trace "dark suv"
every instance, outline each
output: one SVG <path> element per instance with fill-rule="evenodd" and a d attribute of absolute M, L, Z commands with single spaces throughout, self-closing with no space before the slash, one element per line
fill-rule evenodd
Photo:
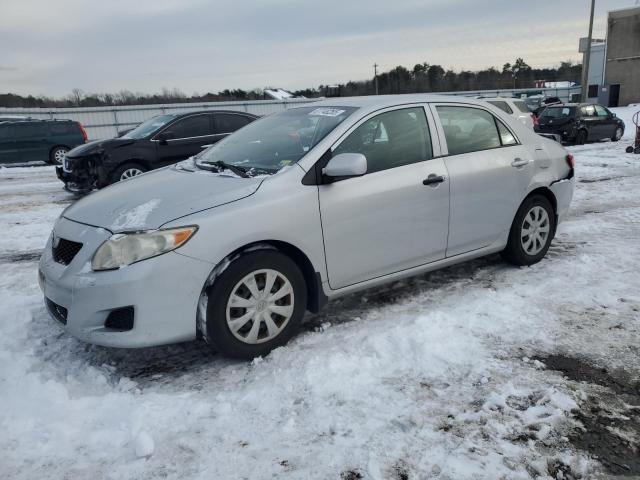
<path fill-rule="evenodd" d="M 0 163 L 11 163 L 39 161 L 61 164 L 66 153 L 73 148 L 86 142 L 87 138 L 86 132 L 80 123 L 69 120 L 49 120 L 20 119 L 0 122 Z"/>
<path fill-rule="evenodd" d="M 120 137 L 87 143 L 69 152 L 66 156 L 63 166 L 55 168 L 57 175 L 65 184 L 65 189 L 77 193 L 86 193 L 95 188 L 101 188 L 113 183 L 139 175 L 147 171 L 172 164 L 199 153 L 207 145 L 215 143 L 236 130 L 255 120 L 256 116 L 245 112 L 225 111 L 197 111 L 185 113 L 165 114 L 151 118 Z"/>
<path fill-rule="evenodd" d="M 543 134 L 552 134 L 559 137 L 562 142 L 572 143 L 581 145 L 589 141 L 596 141 L 606 139 L 617 141 L 621 139 L 624 133 L 625 126 L 624 122 L 606 108 L 596 104 L 564 104 L 566 105 L 551 106 L 547 107 L 540 113 L 537 123 L 534 128 L 536 132 Z"/>

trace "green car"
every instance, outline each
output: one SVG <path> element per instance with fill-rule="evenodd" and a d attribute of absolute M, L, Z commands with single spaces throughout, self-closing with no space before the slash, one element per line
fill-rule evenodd
<path fill-rule="evenodd" d="M 9 163 L 18 163 L 38 161 L 43 161 L 54 164 L 61 164 L 66 153 L 71 149 L 87 142 L 87 134 L 83 126 L 79 122 L 68 120 L 42 120 L 28 119 L 15 121 L 0 121 L 0 164 Z"/>

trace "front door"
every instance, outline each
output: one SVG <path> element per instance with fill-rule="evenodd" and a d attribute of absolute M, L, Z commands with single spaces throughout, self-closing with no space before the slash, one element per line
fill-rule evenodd
<path fill-rule="evenodd" d="M 534 169 L 535 158 L 526 147 L 519 144 L 512 131 L 499 119 L 483 108 L 472 106 L 448 105 L 438 105 L 434 108 L 440 121 L 448 152 L 444 160 L 450 179 L 450 218 L 447 257 L 453 256 L 488 246 L 495 242 L 509 230 L 516 212 L 524 197 Z"/>
<path fill-rule="evenodd" d="M 177 120 L 163 129 L 161 133 L 169 134 L 171 136 L 165 141 L 157 141 L 157 163 L 152 167 L 156 168 L 176 163 L 189 157 L 201 152 L 204 146 L 215 142 L 217 137 L 214 133 L 213 117 L 209 114 L 196 114 Z"/>
<path fill-rule="evenodd" d="M 319 197 L 327 267 L 330 287 L 336 289 L 428 263 L 444 258 L 447 242 L 449 207 L 448 175 L 442 159 L 434 159 L 430 131 L 424 108 L 419 106 L 390 110 L 370 117 L 359 124 L 333 151 L 333 156 L 342 153 L 363 153 L 367 159 L 367 174 L 361 177 L 347 179 L 319 186 Z"/>

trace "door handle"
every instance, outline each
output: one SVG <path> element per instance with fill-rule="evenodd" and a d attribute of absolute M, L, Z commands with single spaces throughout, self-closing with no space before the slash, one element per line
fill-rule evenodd
<path fill-rule="evenodd" d="M 423 180 L 423 185 L 436 185 L 441 183 L 445 181 L 445 177 L 443 176 L 438 175 L 434 174 L 429 174 L 431 175 L 428 175 L 427 179 Z"/>
<path fill-rule="evenodd" d="M 518 167 L 522 167 L 526 165 L 530 162 L 528 159 L 527 159 L 516 158 L 512 161 L 511 166 L 518 168 Z"/>

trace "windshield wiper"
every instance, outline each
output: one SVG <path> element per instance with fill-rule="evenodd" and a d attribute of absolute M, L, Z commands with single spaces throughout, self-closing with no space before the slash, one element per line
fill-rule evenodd
<path fill-rule="evenodd" d="M 244 178 L 249 178 L 247 171 L 244 167 L 242 167 L 224 162 L 225 161 L 217 160 L 219 161 L 207 162 L 200 162 L 200 164 L 213 165 L 219 168 L 219 170 L 227 169 L 240 176 Z"/>

